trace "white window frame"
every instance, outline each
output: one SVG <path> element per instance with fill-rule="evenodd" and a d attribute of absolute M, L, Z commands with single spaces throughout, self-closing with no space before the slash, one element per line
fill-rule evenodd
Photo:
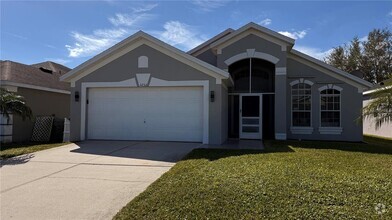
<path fill-rule="evenodd" d="M 343 130 L 342 123 L 342 94 L 343 88 L 340 87 L 336 85 L 330 84 L 323 86 L 318 89 L 319 91 L 319 100 L 320 104 L 319 109 L 319 133 L 322 134 L 337 134 L 335 135 L 341 134 Z M 321 123 L 321 112 L 323 111 L 321 108 L 321 97 L 325 97 L 332 96 L 327 94 L 321 94 L 322 90 L 323 91 L 328 89 L 332 89 L 336 90 L 340 92 L 339 97 L 339 126 L 335 127 L 327 126 L 322 126 Z M 336 95 L 332 95 L 333 96 L 338 96 Z"/>
<path fill-rule="evenodd" d="M 314 83 L 311 81 L 303 79 L 305 78 L 302 78 L 295 80 L 290 83 L 290 92 L 291 90 L 290 102 L 291 116 L 290 114 L 291 120 L 291 125 L 290 129 L 292 134 L 312 134 L 314 129 L 313 127 L 312 112 L 313 107 L 312 106 L 312 97 L 313 99 L 312 91 L 312 87 Z M 293 111 L 294 113 L 293 106 L 293 102 L 292 104 L 293 96 L 293 86 L 299 84 L 302 83 L 309 85 L 311 87 L 310 90 L 310 111 L 309 109 L 310 115 L 310 126 L 293 126 Z"/>

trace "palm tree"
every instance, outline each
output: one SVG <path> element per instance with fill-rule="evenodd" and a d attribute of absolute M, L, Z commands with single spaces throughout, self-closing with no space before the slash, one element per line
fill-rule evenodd
<path fill-rule="evenodd" d="M 20 96 L 13 92 L 8 91 L 4 88 L 0 88 L 0 113 L 4 115 L 7 120 L 9 120 L 10 114 L 18 115 L 22 117 L 23 121 L 27 118 L 31 119 L 32 115 L 32 110 L 26 104 L 24 97 Z"/>
<path fill-rule="evenodd" d="M 363 116 L 366 118 L 371 118 L 375 120 L 375 123 L 376 129 L 380 128 L 384 123 L 388 122 L 392 122 L 392 81 L 387 83 L 383 87 L 379 88 L 373 93 L 372 94 L 371 98 L 372 100 L 368 105 L 363 108 Z"/>

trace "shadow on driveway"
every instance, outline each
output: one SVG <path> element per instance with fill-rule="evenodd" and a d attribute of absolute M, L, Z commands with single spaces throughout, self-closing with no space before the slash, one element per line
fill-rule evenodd
<path fill-rule="evenodd" d="M 87 154 L 98 155 L 106 155 L 112 157 L 119 157 L 131 159 L 137 159 L 157 161 L 166 162 L 176 162 L 183 158 L 184 156 L 194 149 L 202 146 L 202 143 L 194 143 L 172 142 L 142 142 L 120 141 L 84 141 L 84 142 L 75 143 L 79 148 L 70 151 L 73 153 Z"/>

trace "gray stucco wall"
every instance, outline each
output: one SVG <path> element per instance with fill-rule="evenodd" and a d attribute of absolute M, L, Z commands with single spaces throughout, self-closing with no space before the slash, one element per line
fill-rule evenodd
<path fill-rule="evenodd" d="M 209 102 L 209 140 L 210 144 L 221 144 L 222 140 L 221 133 L 222 127 L 221 119 L 222 105 L 220 85 L 216 84 L 216 80 L 214 78 L 164 54 L 146 45 L 143 45 L 111 62 L 77 81 L 74 88 L 72 88 L 72 97 L 74 96 L 75 90 L 81 92 L 81 83 L 86 82 L 117 82 L 136 77 L 136 73 L 150 73 L 152 77 L 170 81 L 203 80 L 209 80 L 209 87 L 210 91 L 215 91 L 215 102 Z M 80 101 L 76 102 L 72 98 L 71 103 L 71 140 L 75 141 L 80 139 L 80 131 L 81 109 Z M 137 68 L 137 61 L 139 56 L 147 56 L 149 59 L 149 68 Z"/>
<path fill-rule="evenodd" d="M 248 49 L 255 49 L 256 52 L 260 52 L 268 54 L 273 56 L 279 59 L 278 63 L 275 64 L 275 68 L 285 68 L 287 64 L 287 51 L 282 51 L 282 47 L 279 45 L 261 38 L 255 35 L 251 34 L 241 39 L 222 49 L 222 53 L 217 55 L 217 64 L 219 68 L 223 69 L 227 69 L 229 67 L 223 62 L 226 60 L 238 54 L 244 53 Z M 286 85 L 286 75 L 275 75 L 275 133 L 283 135 L 283 138 L 286 134 L 286 126 L 287 128 L 286 119 L 286 101 L 285 103 L 287 93 L 285 85 Z"/>
<path fill-rule="evenodd" d="M 227 140 L 228 136 L 228 93 L 227 89 L 222 86 L 221 87 L 222 92 L 221 95 L 222 104 L 221 123 L 221 142 L 225 142 Z"/>
<path fill-rule="evenodd" d="M 222 49 L 222 53 L 217 55 L 217 66 L 222 69 L 226 69 L 228 68 L 224 61 L 235 55 L 246 52 L 247 49 L 254 49 L 258 52 L 262 52 L 273 56 L 279 59 L 279 61 L 276 66 L 279 67 L 286 67 L 286 51 L 282 51 L 281 46 L 261 38 L 252 34 L 245 37 Z"/>
<path fill-rule="evenodd" d="M 360 112 L 362 107 L 362 93 L 359 93 L 357 88 L 353 86 L 328 75 L 319 71 L 299 62 L 289 58 L 287 68 L 287 122 L 287 133 L 289 139 L 320 140 L 327 140 L 358 141 L 362 141 L 362 125 L 357 123 L 356 119 L 360 116 Z M 311 90 L 312 94 L 311 103 L 312 109 L 311 124 L 314 129 L 312 134 L 306 134 L 300 135 L 291 133 L 290 128 L 292 124 L 291 121 L 291 87 L 289 83 L 299 78 L 303 78 L 309 80 L 314 83 Z M 319 130 L 320 124 L 320 94 L 318 90 L 321 87 L 328 84 L 334 84 L 344 89 L 341 92 L 341 126 L 343 130 L 341 134 L 320 134 Z"/>
<path fill-rule="evenodd" d="M 213 50 L 208 50 L 202 53 L 195 57 L 206 62 L 212 65 L 217 66 L 217 56 L 211 51 Z"/>
<path fill-rule="evenodd" d="M 13 120 L 13 142 L 20 142 L 29 141 L 31 138 L 34 122 L 33 120 L 35 116 L 46 116 L 55 115 L 56 118 L 62 118 L 69 117 L 70 113 L 70 95 L 39 90 L 23 88 L 19 87 L 17 93 L 25 98 L 27 105 L 32 109 L 33 115 L 32 120 L 26 119 L 24 122 L 21 117 L 14 115 Z"/>

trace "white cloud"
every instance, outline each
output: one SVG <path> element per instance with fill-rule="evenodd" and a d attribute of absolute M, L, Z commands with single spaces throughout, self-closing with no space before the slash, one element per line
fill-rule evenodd
<path fill-rule="evenodd" d="M 132 11 L 135 13 L 141 13 L 150 11 L 159 5 L 157 4 L 147 4 L 141 7 L 135 8 L 137 7 L 132 8 Z"/>
<path fill-rule="evenodd" d="M 273 21 L 269 18 L 267 18 L 263 20 L 258 23 L 259 25 L 266 26 L 270 25 L 272 22 Z"/>
<path fill-rule="evenodd" d="M 359 39 L 360 42 L 364 42 L 368 40 L 368 36 L 366 35 L 360 38 Z"/>
<path fill-rule="evenodd" d="M 301 46 L 295 45 L 294 48 L 295 49 L 310 56 L 323 61 L 325 57 L 326 57 L 331 53 L 333 49 L 332 48 L 327 50 L 322 50 L 318 48 L 309 47 L 305 46 Z"/>
<path fill-rule="evenodd" d="M 88 35 L 77 32 L 72 32 L 71 37 L 75 40 L 74 45 L 65 45 L 69 52 L 69 57 L 84 57 L 93 55 L 103 51 L 121 40 L 125 36 L 128 34 L 128 31 L 124 29 L 100 29 L 94 31 L 92 35 Z"/>
<path fill-rule="evenodd" d="M 164 29 L 166 29 L 162 32 L 156 32 L 157 37 L 163 41 L 174 46 L 180 47 L 181 49 L 188 50 L 193 48 L 199 45 L 205 41 L 206 39 L 198 34 L 198 32 L 192 26 L 182 23 L 178 21 L 169 21 L 164 24 Z"/>
<path fill-rule="evenodd" d="M 109 22 L 114 26 L 111 28 L 94 30 L 92 34 L 84 34 L 77 31 L 71 32 L 71 36 L 75 42 L 71 45 L 65 45 L 69 53 L 68 56 L 73 58 L 80 57 L 85 57 L 89 56 L 94 55 L 104 50 L 117 43 L 128 35 L 132 32 L 131 28 L 133 28 L 139 25 L 143 22 L 150 19 L 154 18 L 154 15 L 146 12 L 153 10 L 159 4 L 147 4 L 143 6 L 138 8 L 132 8 L 132 13 L 118 13 L 113 16 L 108 18 Z"/>
<path fill-rule="evenodd" d="M 291 32 L 285 31 L 281 31 L 277 32 L 288 37 L 295 39 L 301 39 L 305 37 L 307 33 L 306 29 L 301 31 L 295 31 Z"/>
<path fill-rule="evenodd" d="M 134 26 L 142 22 L 150 19 L 154 17 L 153 15 L 145 13 L 139 14 L 130 14 L 119 13 L 115 14 L 115 17 L 108 18 L 111 23 L 115 26 Z"/>
<path fill-rule="evenodd" d="M 217 8 L 224 6 L 228 1 L 229 0 L 192 0 L 192 3 L 197 6 L 203 11 L 208 12 L 212 11 Z"/>
<path fill-rule="evenodd" d="M 392 16 L 392 11 L 391 11 L 386 15 L 391 16 Z"/>

